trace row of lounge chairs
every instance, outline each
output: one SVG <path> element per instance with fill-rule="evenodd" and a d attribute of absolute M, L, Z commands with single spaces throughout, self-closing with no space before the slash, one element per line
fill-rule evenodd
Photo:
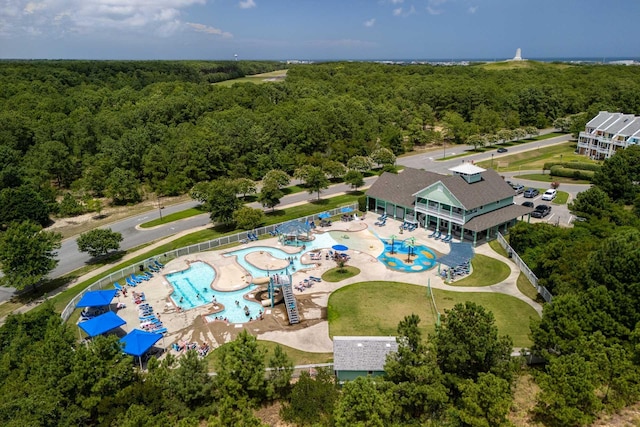
<path fill-rule="evenodd" d="M 149 304 L 145 302 L 138 303 L 134 294 L 134 301 L 138 306 L 138 318 L 140 322 L 140 327 L 144 330 L 150 332 L 158 333 L 162 334 L 168 331 L 161 321 L 154 312 L 153 307 Z"/>
<path fill-rule="evenodd" d="M 447 243 L 451 242 L 453 240 L 453 236 L 450 234 L 446 234 L 446 235 L 439 230 L 436 230 L 427 237 L 433 238 L 437 240 L 441 240 L 442 242 Z"/>
<path fill-rule="evenodd" d="M 406 221 L 401 225 L 401 228 L 402 230 L 413 231 L 418 227 L 418 225 L 414 223 L 410 223 Z"/>
<path fill-rule="evenodd" d="M 196 350 L 201 357 L 205 357 L 210 351 L 210 345 L 206 342 L 199 346 L 196 342 L 185 342 L 181 340 L 177 343 L 173 343 L 171 347 L 174 350 L 179 353 L 184 352 L 191 350 Z"/>

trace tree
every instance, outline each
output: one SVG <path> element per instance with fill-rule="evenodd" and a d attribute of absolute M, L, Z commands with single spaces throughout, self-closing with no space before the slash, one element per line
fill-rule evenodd
<path fill-rule="evenodd" d="M 210 182 L 206 189 L 204 194 L 205 200 L 204 206 L 206 210 L 210 212 L 210 217 L 212 221 L 227 224 L 232 224 L 234 212 L 240 207 L 241 203 L 237 196 L 238 192 L 232 180 L 226 179 L 219 179 Z"/>
<path fill-rule="evenodd" d="M 280 345 L 276 345 L 273 356 L 270 358 L 268 363 L 270 370 L 268 374 L 267 387 L 267 392 L 270 398 L 275 399 L 287 398 L 291 390 L 291 378 L 293 374 L 293 363 L 289 357 L 284 351 Z"/>
<path fill-rule="evenodd" d="M 497 134 L 498 138 L 505 143 L 511 141 L 514 137 L 514 132 L 508 129 L 501 129 Z"/>
<path fill-rule="evenodd" d="M 264 219 L 264 212 L 260 209 L 256 209 L 246 206 L 241 207 L 233 213 L 233 219 L 237 226 L 245 230 L 252 230 L 256 228 L 263 223 Z"/>
<path fill-rule="evenodd" d="M 371 160 L 376 163 L 380 165 L 394 165 L 396 161 L 396 157 L 392 151 L 386 148 L 381 148 L 372 152 L 370 156 Z"/>
<path fill-rule="evenodd" d="M 256 193 L 257 189 L 256 184 L 253 180 L 246 178 L 238 178 L 234 180 L 234 183 L 237 188 L 239 193 L 243 195 L 243 198 L 246 198 L 247 194 L 251 194 Z"/>
<path fill-rule="evenodd" d="M 342 393 L 334 412 L 335 425 L 339 427 L 362 426 L 362 427 L 375 426 L 383 427 L 390 424 L 393 405 L 391 400 L 387 395 L 381 382 L 369 377 L 359 377 L 354 380 L 348 382 L 343 386 Z"/>
<path fill-rule="evenodd" d="M 393 383 L 391 391 L 399 413 L 399 417 L 408 422 L 414 420 L 423 420 L 440 416 L 448 399 L 447 391 L 443 383 L 442 373 L 436 362 L 435 351 L 423 341 L 422 334 L 418 326 L 420 320 L 419 316 L 414 314 L 407 316 L 399 322 L 397 335 L 398 351 L 388 355 L 385 365 L 385 379 Z"/>
<path fill-rule="evenodd" d="M 71 193 L 67 192 L 64 196 L 62 201 L 60 202 L 59 211 L 58 210 L 59 215 L 64 217 L 71 216 L 76 216 L 81 214 L 85 211 L 83 207 L 75 198 Z"/>
<path fill-rule="evenodd" d="M 285 195 L 275 182 L 270 181 L 265 183 L 264 183 L 258 196 L 258 202 L 264 207 L 273 209 L 280 203 L 280 199 Z"/>
<path fill-rule="evenodd" d="M 446 138 L 453 140 L 454 143 L 459 144 L 464 143 L 471 132 L 470 124 L 466 122 L 460 114 L 456 112 L 446 112 L 443 121 L 446 132 Z"/>
<path fill-rule="evenodd" d="M 581 216 L 602 218 L 610 212 L 612 208 L 612 204 L 606 193 L 598 187 L 594 186 L 584 191 L 580 192 L 572 202 L 570 202 L 568 206 L 570 210 Z"/>
<path fill-rule="evenodd" d="M 303 180 L 308 189 L 309 194 L 317 193 L 317 198 L 319 201 L 321 190 L 329 188 L 329 181 L 320 167 L 306 165 L 296 170 L 294 176 L 299 179 Z"/>
<path fill-rule="evenodd" d="M 279 189 L 289 185 L 290 181 L 289 175 L 285 172 L 281 170 L 274 169 L 269 171 L 265 175 L 263 179 L 263 186 L 268 185 L 271 183 L 277 188 Z"/>
<path fill-rule="evenodd" d="M 590 366 L 583 357 L 577 354 L 572 354 L 553 358 L 546 368 L 546 372 L 541 374 L 537 382 L 543 390 L 538 394 L 535 414 L 549 426 L 557 426 L 582 425 L 591 423 L 602 406 L 595 393 L 595 388 L 593 383 L 594 375 Z"/>
<path fill-rule="evenodd" d="M 507 416 L 511 407 L 512 397 L 509 382 L 490 373 L 480 373 L 476 382 L 470 380 L 466 380 L 459 385 L 462 395 L 458 407 L 454 412 L 463 425 L 473 427 L 488 427 L 508 425 Z"/>
<path fill-rule="evenodd" d="M 486 141 L 481 135 L 477 134 L 473 134 L 468 137 L 466 142 L 474 147 L 474 151 L 485 146 Z"/>
<path fill-rule="evenodd" d="M 364 174 L 365 173 L 371 170 L 373 166 L 372 162 L 370 158 L 365 156 L 355 156 L 350 158 L 347 164 L 348 169 L 355 170 Z"/>
<path fill-rule="evenodd" d="M 176 369 L 170 370 L 166 383 L 166 392 L 168 396 L 186 405 L 187 409 L 191 411 L 210 401 L 212 396 L 213 384 L 211 377 L 209 376 L 206 362 L 199 357 L 198 353 L 194 350 L 189 350 L 184 356 L 180 358 L 179 365 Z"/>
<path fill-rule="evenodd" d="M 11 286 L 19 290 L 23 290 L 29 286 L 33 286 L 41 282 L 46 275 L 55 268 L 58 263 L 56 250 L 60 248 L 62 238 L 61 234 L 42 230 L 40 226 L 29 221 L 24 221 L 19 223 L 15 222 L 10 225 L 4 233 L 0 233 L 0 263 L 4 276 L 0 278 L 0 285 L 7 287 Z"/>
<path fill-rule="evenodd" d="M 0 227 L 6 227 L 11 221 L 18 221 L 31 220 L 39 224 L 44 227 L 50 222 L 49 215 L 49 208 L 39 193 L 27 186 L 22 186 L 17 188 L 7 188 L 0 191 Z"/>
<path fill-rule="evenodd" d="M 141 201 L 141 196 L 139 190 L 138 191 L 139 183 L 132 171 L 116 167 L 116 168 L 111 171 L 106 181 L 106 194 L 112 198 L 114 204 L 118 205 L 130 203 L 136 203 Z"/>
<path fill-rule="evenodd" d="M 632 145 L 623 150 L 618 150 L 615 155 L 605 161 L 601 168 L 595 172 L 593 179 L 593 184 L 601 188 L 614 202 L 620 201 L 626 204 L 632 203 L 639 191 L 634 183 L 640 182 L 640 166 L 635 162 L 640 162 L 640 146 Z"/>
<path fill-rule="evenodd" d="M 94 257 L 99 257 L 107 254 L 111 251 L 118 251 L 123 238 L 121 233 L 117 232 L 113 232 L 110 228 L 105 229 L 95 229 L 82 234 L 78 237 L 77 242 L 78 248 L 80 252 L 85 252 Z"/>
<path fill-rule="evenodd" d="M 356 190 L 365 184 L 363 174 L 356 170 L 350 170 L 345 174 L 344 179 L 345 183 L 350 184 L 354 190 Z"/>
<path fill-rule="evenodd" d="M 226 395 L 235 398 L 260 399 L 265 396 L 266 386 L 264 375 L 265 368 L 264 363 L 264 351 L 258 346 L 256 338 L 244 330 L 231 342 L 220 348 L 218 369 L 216 379 L 217 391 L 221 397 Z"/>
<path fill-rule="evenodd" d="M 303 371 L 292 389 L 290 401 L 283 408 L 282 412 L 285 419 L 303 425 L 316 425 L 323 422 L 327 423 L 331 420 L 335 405 L 338 400 L 339 396 L 337 387 L 334 381 L 334 377 L 330 370 L 323 368 L 317 370 L 316 378 L 312 378 L 308 372 Z"/>
<path fill-rule="evenodd" d="M 327 160 L 322 163 L 321 169 L 330 177 L 333 178 L 339 178 L 344 176 L 348 169 L 340 162 L 331 160 Z"/>
<path fill-rule="evenodd" d="M 513 373 L 512 359 L 510 355 L 513 347 L 511 339 L 506 336 L 499 337 L 493 314 L 479 305 L 469 302 L 456 304 L 451 310 L 446 310 L 440 325 L 436 327 L 436 333 L 432 338 L 437 352 L 438 364 L 444 374 L 452 374 L 459 378 L 476 380 L 479 374 L 491 372 L 502 378 L 510 380 Z"/>

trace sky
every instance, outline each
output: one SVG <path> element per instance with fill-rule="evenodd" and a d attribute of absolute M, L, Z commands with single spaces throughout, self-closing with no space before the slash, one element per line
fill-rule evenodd
<path fill-rule="evenodd" d="M 522 58 L 640 58 L 640 37 L 637 29 L 640 6 L 639 0 L 0 0 L 0 59 L 179 59 L 226 60 L 234 59 L 313 60 L 489 59 L 501 60 L 513 57 L 517 48 L 522 48 Z"/>

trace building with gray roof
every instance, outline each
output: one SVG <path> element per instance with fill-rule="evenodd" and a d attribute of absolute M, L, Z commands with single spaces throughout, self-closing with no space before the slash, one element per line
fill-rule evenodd
<path fill-rule="evenodd" d="M 464 241 L 471 241 L 475 246 L 478 242 L 495 238 L 499 230 L 506 234 L 507 229 L 515 224 L 518 218 L 528 218 L 533 209 L 514 204 L 515 191 L 500 175 L 491 169 L 486 170 L 470 163 L 464 163 L 451 169 L 452 175 L 444 175 L 419 169 L 405 168 L 400 174 L 383 173 L 367 192 L 367 210 L 416 224 L 442 233 L 442 237 L 447 236 Z"/>
<path fill-rule="evenodd" d="M 585 132 L 580 132 L 577 147 L 579 153 L 588 156 L 593 159 L 601 160 L 609 158 L 614 155 L 617 150 L 627 148 L 629 145 L 640 144 L 640 117 L 629 114 L 614 112 L 601 111 L 585 125 Z"/>
<path fill-rule="evenodd" d="M 398 345 L 395 337 L 391 336 L 333 336 L 334 370 L 339 381 L 345 381 L 352 380 L 358 377 L 369 375 L 376 376 L 384 374 L 384 366 L 388 354 L 397 352 Z"/>

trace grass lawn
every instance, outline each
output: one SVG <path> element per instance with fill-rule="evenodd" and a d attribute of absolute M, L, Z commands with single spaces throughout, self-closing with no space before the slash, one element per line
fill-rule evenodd
<path fill-rule="evenodd" d="M 522 272 L 517 279 L 517 287 L 520 292 L 531 299 L 531 300 L 535 301 L 539 303 L 544 303 L 544 299 L 539 295 L 536 289 L 526 277 Z"/>
<path fill-rule="evenodd" d="M 553 204 L 557 204 L 558 205 L 567 203 L 569 196 L 570 195 L 566 192 L 562 191 L 557 191 L 557 194 L 553 201 Z"/>
<path fill-rule="evenodd" d="M 476 254 L 471 261 L 473 269 L 471 275 L 460 279 L 449 284 L 453 286 L 468 287 L 490 286 L 501 282 L 507 278 L 511 272 L 509 266 L 502 261 L 480 254 Z"/>
<path fill-rule="evenodd" d="M 197 208 L 192 208 L 171 214 L 163 216 L 162 221 L 160 218 L 147 222 L 141 224 L 140 227 L 143 228 L 149 228 L 168 223 L 195 216 L 200 215 L 207 212 L 201 207 L 195 207 Z"/>
<path fill-rule="evenodd" d="M 489 242 L 489 245 L 493 251 L 505 257 L 509 256 L 508 255 L 506 251 L 500 244 L 497 240 L 493 240 Z"/>
<path fill-rule="evenodd" d="M 363 282 L 341 288 L 330 295 L 328 307 L 329 332 L 331 337 L 338 335 L 365 335 L 384 336 L 395 335 L 398 323 L 407 315 L 414 313 L 421 317 L 420 328 L 424 335 L 433 333 L 436 320 L 436 315 L 427 293 L 427 288 L 420 286 L 395 282 Z M 468 293 L 445 291 L 434 289 L 434 295 L 438 309 L 442 314 L 447 309 L 451 309 L 455 304 L 473 301 L 493 312 L 500 334 L 510 335 L 516 347 L 527 347 L 532 344 L 528 337 L 530 318 L 538 318 L 534 309 L 524 302 L 507 295 L 492 293 Z"/>
<path fill-rule="evenodd" d="M 278 345 L 282 348 L 292 361 L 295 366 L 300 365 L 311 364 L 328 363 L 333 360 L 333 353 L 316 353 L 306 352 L 283 345 L 275 342 L 269 341 L 258 340 L 258 348 L 266 350 L 265 359 L 265 366 L 268 367 L 268 363 L 274 352 L 275 347 Z M 215 371 L 217 362 L 217 355 L 226 344 L 224 344 L 211 352 L 205 359 L 207 362 L 210 370 Z"/>
<path fill-rule="evenodd" d="M 568 141 L 564 143 L 535 149 L 513 154 L 507 155 L 494 159 L 494 164 L 496 171 L 501 172 L 524 170 L 542 170 L 545 163 L 554 161 L 561 162 L 579 161 L 585 163 L 598 163 L 600 162 L 590 160 L 588 157 L 580 155 L 574 153 L 576 145 L 575 142 Z M 491 167 L 491 159 L 475 163 L 480 167 L 487 168 Z"/>
<path fill-rule="evenodd" d="M 327 271 L 322 275 L 322 279 L 328 282 L 338 282 L 355 276 L 360 274 L 360 269 L 352 266 L 345 266 L 342 268 L 336 267 Z"/>
<path fill-rule="evenodd" d="M 572 178 L 552 176 L 547 173 L 545 174 L 542 173 L 538 174 L 525 174 L 514 176 L 514 180 L 518 178 L 550 183 L 555 181 L 560 183 L 581 184 L 590 184 L 590 181 L 574 179 Z"/>
<path fill-rule="evenodd" d="M 260 84 L 272 82 L 272 81 L 267 80 L 272 78 L 279 79 L 285 79 L 287 72 L 286 68 L 285 70 L 278 70 L 266 73 L 242 77 L 240 78 L 213 83 L 216 85 L 225 86 L 229 87 L 237 83 L 247 83 Z M 275 80 L 276 82 L 281 80 Z"/>

